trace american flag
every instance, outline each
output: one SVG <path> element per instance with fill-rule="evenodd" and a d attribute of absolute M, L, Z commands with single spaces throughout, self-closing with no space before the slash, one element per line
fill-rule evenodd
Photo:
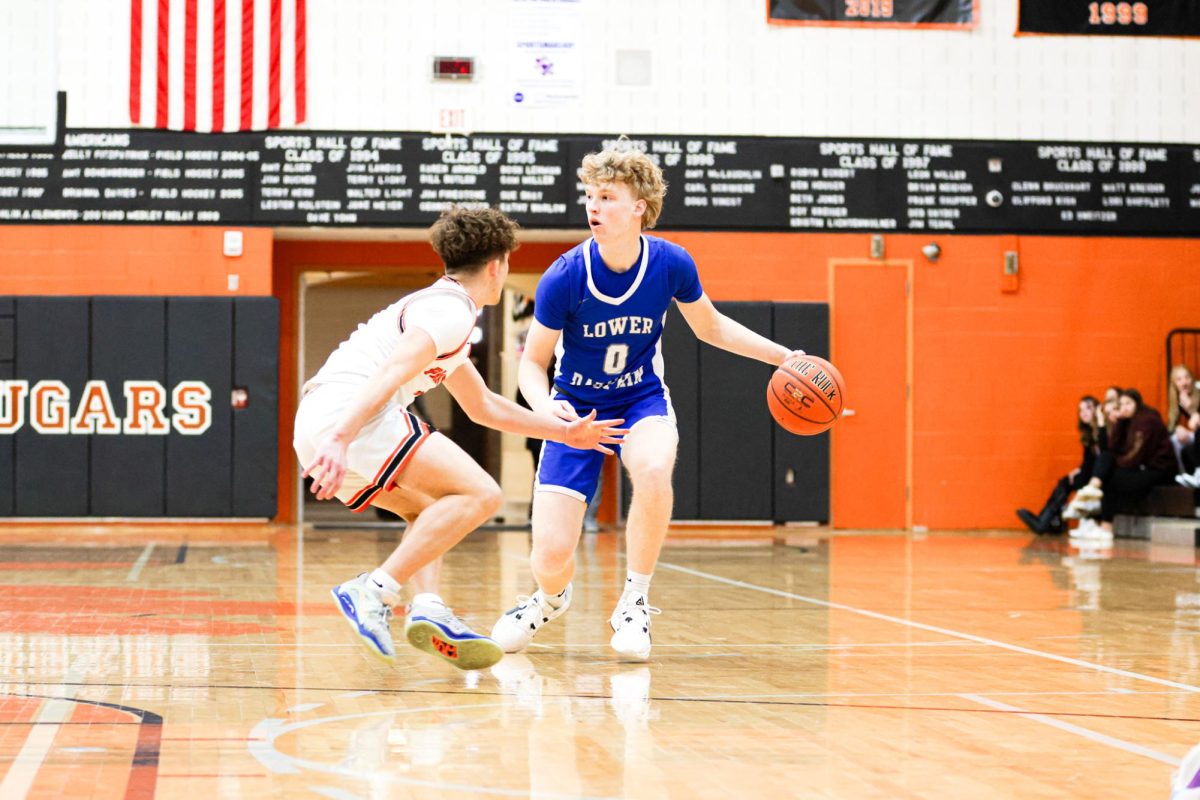
<path fill-rule="evenodd" d="M 222 132 L 288 127 L 303 123 L 306 118 L 306 0 L 131 0 L 129 107 L 132 124 L 191 131 Z"/>

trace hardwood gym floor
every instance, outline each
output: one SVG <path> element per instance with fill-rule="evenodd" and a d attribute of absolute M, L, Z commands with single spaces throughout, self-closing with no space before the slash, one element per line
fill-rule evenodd
<path fill-rule="evenodd" d="M 334 609 L 328 588 L 381 560 L 397 540 L 395 529 L 174 525 L 126 526 L 6 525 L 0 545 L 0 798 L 301 797 L 356 798 L 535 797 L 1107 798 L 1166 797 L 1176 763 L 1200 740 L 1200 577 L 1195 550 L 1128 542 L 1092 551 L 1008 532 L 908 536 L 785 529 L 674 531 L 654 580 L 650 600 L 662 608 L 650 663 L 623 663 L 609 648 L 606 621 L 625 573 L 616 533 L 585 536 L 573 610 L 544 629 L 530 651 L 479 673 L 461 673 L 402 644 L 396 668 L 372 660 Z M 526 531 L 477 532 L 448 556 L 443 579 L 444 597 L 481 631 L 530 588 Z"/>

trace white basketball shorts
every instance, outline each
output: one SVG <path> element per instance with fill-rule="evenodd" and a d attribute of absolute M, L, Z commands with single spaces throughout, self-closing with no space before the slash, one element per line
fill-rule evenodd
<path fill-rule="evenodd" d="M 380 492 L 389 490 L 418 449 L 434 433 L 428 425 L 399 405 L 390 404 L 366 423 L 347 449 L 347 475 L 335 496 L 356 513 L 365 510 Z M 338 423 L 346 407 L 355 397 L 358 387 L 324 384 L 309 391 L 302 399 L 296 415 L 293 445 L 303 468 L 307 468 L 313 461 L 319 441 Z"/>

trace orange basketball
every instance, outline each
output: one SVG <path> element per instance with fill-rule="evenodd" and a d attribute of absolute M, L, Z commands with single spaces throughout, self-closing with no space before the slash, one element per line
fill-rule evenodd
<path fill-rule="evenodd" d="M 768 407 L 775 421 L 786 430 L 796 435 L 814 435 L 829 429 L 840 416 L 844 399 L 844 382 L 838 370 L 826 360 L 815 356 L 806 355 L 791 358 L 778 368 L 771 378 L 767 390 Z"/>

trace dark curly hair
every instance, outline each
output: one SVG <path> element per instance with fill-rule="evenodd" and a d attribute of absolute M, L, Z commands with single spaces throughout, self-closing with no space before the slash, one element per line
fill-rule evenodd
<path fill-rule="evenodd" d="M 466 208 L 458 206 L 451 206 L 445 210 L 431 228 L 430 235 L 431 244 L 443 262 L 447 273 L 475 273 L 491 260 L 502 257 L 518 248 L 517 233 L 520 226 L 500 211 L 492 208 Z"/>

